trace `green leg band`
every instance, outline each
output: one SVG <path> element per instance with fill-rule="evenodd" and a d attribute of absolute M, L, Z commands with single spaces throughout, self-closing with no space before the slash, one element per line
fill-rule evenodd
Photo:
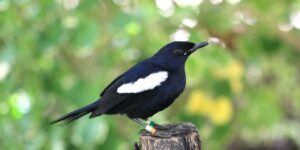
<path fill-rule="evenodd" d="M 155 123 L 152 121 L 150 121 L 149 125 L 153 127 L 154 127 Z"/>
<path fill-rule="evenodd" d="M 147 120 L 147 125 L 152 126 L 150 127 L 154 127 L 155 124 L 156 123 L 150 120 Z"/>

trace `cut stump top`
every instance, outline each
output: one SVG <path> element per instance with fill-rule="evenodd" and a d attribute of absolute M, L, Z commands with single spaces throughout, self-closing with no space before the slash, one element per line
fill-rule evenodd
<path fill-rule="evenodd" d="M 158 130 L 157 131 L 155 135 L 153 135 L 145 130 L 141 130 L 140 133 L 140 140 L 139 145 L 136 145 L 136 149 L 145 150 L 156 150 L 160 149 L 169 150 L 200 150 L 201 148 L 201 144 L 199 135 L 198 130 L 192 123 L 179 123 L 177 124 L 171 124 L 161 125 L 166 129 Z"/>

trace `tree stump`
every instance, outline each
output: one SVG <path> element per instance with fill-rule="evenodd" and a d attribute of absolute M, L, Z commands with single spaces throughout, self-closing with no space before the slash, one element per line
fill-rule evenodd
<path fill-rule="evenodd" d="M 138 150 L 201 150 L 201 144 L 200 137 L 198 131 L 198 129 L 191 123 L 180 123 L 176 124 L 169 124 L 163 125 L 163 129 L 158 129 L 155 135 L 153 135 L 144 129 L 140 131 L 140 135 L 139 144 L 135 143 L 135 149 Z"/>

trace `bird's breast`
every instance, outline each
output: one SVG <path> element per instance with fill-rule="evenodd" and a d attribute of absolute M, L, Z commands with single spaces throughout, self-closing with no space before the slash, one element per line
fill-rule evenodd
<path fill-rule="evenodd" d="M 179 71 L 174 73 L 169 73 L 169 77 L 167 81 L 166 82 L 163 87 L 162 87 L 166 94 L 171 97 L 176 96 L 176 97 L 180 95 L 183 91 L 185 87 L 186 83 L 185 71 Z"/>

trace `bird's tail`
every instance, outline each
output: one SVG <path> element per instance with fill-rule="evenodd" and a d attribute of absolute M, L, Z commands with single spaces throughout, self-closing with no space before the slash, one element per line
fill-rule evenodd
<path fill-rule="evenodd" d="M 60 122 L 69 123 L 85 115 L 92 112 L 98 107 L 99 101 L 99 100 L 95 102 L 83 107 L 76 110 L 67 114 L 66 114 L 59 118 L 51 122 L 50 124 L 52 124 Z"/>

